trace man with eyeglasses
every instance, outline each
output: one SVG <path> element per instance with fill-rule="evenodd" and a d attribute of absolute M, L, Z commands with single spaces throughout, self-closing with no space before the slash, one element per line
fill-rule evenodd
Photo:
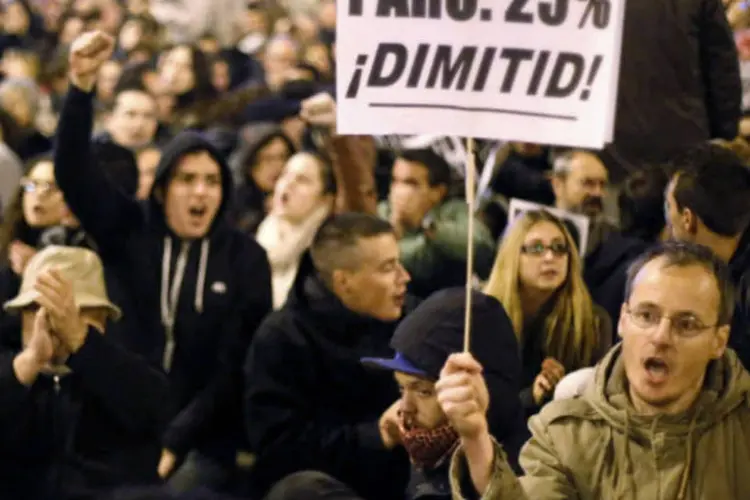
<path fill-rule="evenodd" d="M 727 265 L 706 248 L 692 243 L 669 242 L 645 252 L 629 269 L 625 297 L 618 328 L 622 341 L 597 365 L 594 378 L 580 397 L 553 401 L 529 421 L 532 437 L 521 452 L 520 463 L 526 474 L 517 480 L 502 459 L 493 465 L 503 471 L 504 483 L 486 494 L 486 498 L 524 498 L 516 492 L 520 482 L 526 498 L 537 500 L 620 498 L 664 498 L 677 499 L 750 498 L 750 475 L 743 473 L 750 460 L 750 376 L 727 344 L 734 305 L 733 290 Z"/>
<path fill-rule="evenodd" d="M 583 277 L 594 301 L 605 309 L 614 323 L 618 321 L 622 302 L 626 271 L 631 262 L 645 249 L 646 245 L 643 241 L 623 236 L 605 213 L 605 201 L 609 184 L 609 175 L 606 167 L 593 151 L 563 149 L 551 152 L 552 168 L 552 186 L 555 196 L 555 208 L 586 216 L 590 219 L 589 233 L 587 238 Z"/>

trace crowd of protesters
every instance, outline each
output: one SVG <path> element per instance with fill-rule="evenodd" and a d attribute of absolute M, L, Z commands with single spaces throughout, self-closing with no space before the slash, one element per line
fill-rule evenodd
<path fill-rule="evenodd" d="M 336 0 L 5 0 L 0 8 L 0 477 L 0 498 L 12 500 L 165 499 L 369 500 L 750 498 L 750 388 L 750 227 L 750 92 L 750 8 L 741 0 L 627 1 L 614 141 L 601 151 L 516 142 L 479 140 L 476 155 L 489 182 L 474 214 L 466 206 L 462 167 L 437 147 L 403 148 L 382 137 L 339 135 L 336 124 Z M 539 208 L 510 214 L 512 198 L 535 203 Z M 464 352 L 467 293 L 471 298 L 469 352 Z M 474 276 L 465 271 L 471 246 Z"/>

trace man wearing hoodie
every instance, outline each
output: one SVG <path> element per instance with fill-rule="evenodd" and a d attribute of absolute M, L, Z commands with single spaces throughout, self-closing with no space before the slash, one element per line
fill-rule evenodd
<path fill-rule="evenodd" d="M 181 460 L 188 456 L 186 467 L 194 476 L 174 478 L 175 488 L 191 487 L 193 481 L 225 483 L 224 471 L 235 466 L 239 446 L 243 444 L 240 389 L 242 360 L 254 331 L 272 306 L 269 262 L 258 244 L 227 226 L 224 216 L 232 190 L 230 169 L 214 148 L 197 133 L 183 132 L 166 146 L 157 170 L 151 196 L 143 206 L 120 192 L 106 178 L 90 156 L 90 136 L 93 118 L 93 92 L 98 67 L 110 57 L 114 40 L 101 32 L 85 33 L 74 42 L 70 52 L 71 86 L 60 116 L 55 154 L 55 177 L 72 211 L 96 242 L 105 265 L 111 293 L 121 303 L 133 331 L 142 332 L 138 338 L 128 337 L 134 349 L 147 355 L 168 373 L 171 385 L 171 406 L 174 416 L 164 436 L 164 452 L 158 471 L 163 478 L 171 475 Z M 204 471 L 213 471 L 212 478 L 202 477 Z"/>
<path fill-rule="evenodd" d="M 750 477 L 745 472 L 750 456 L 747 437 L 750 432 L 750 376 L 731 349 L 726 349 L 734 304 L 733 291 L 728 266 L 703 246 L 687 243 L 668 242 L 647 252 L 630 268 L 625 299 L 618 327 L 622 340 L 596 368 L 593 382 L 586 386 L 582 397 L 553 401 L 529 421 L 533 437 L 522 450 L 520 460 L 526 474 L 518 480 L 504 462 L 494 462 L 504 480 L 494 484 L 493 498 L 518 500 L 607 499 L 621 498 L 646 499 L 737 499 L 750 497 Z M 518 492 L 519 483 L 526 495 Z"/>
<path fill-rule="evenodd" d="M 36 254 L 25 269 L 19 294 L 4 305 L 5 310 L 21 314 L 21 328 L 15 332 L 23 349 L 18 352 L 3 351 L 0 356 L 0 489 L 4 498 L 19 500 L 93 498 L 98 494 L 124 485 L 158 482 L 155 469 L 159 456 L 159 435 L 162 428 L 163 403 L 168 387 L 164 375 L 118 344 L 107 332 L 108 320 L 120 318 L 120 309 L 109 300 L 105 288 L 101 261 L 93 251 L 80 248 L 51 246 Z"/>
<path fill-rule="evenodd" d="M 745 367 L 750 369 L 750 228 L 750 171 L 734 153 L 718 145 L 707 143 L 690 151 L 675 164 L 677 168 L 666 191 L 665 216 L 673 237 L 679 240 L 691 241 L 706 246 L 728 264 L 737 294 L 729 344 L 736 352 Z"/>
<path fill-rule="evenodd" d="M 392 450 L 395 446 L 382 425 L 396 414 L 397 386 L 389 374 L 366 370 L 359 361 L 365 356 L 392 356 L 389 343 L 397 323 L 404 313 L 408 275 L 400 263 L 398 242 L 389 223 L 371 215 L 348 213 L 332 217 L 321 226 L 308 253 L 302 259 L 297 278 L 284 308 L 271 314 L 257 332 L 248 354 L 245 371 L 245 418 L 252 451 L 256 454 L 252 482 L 253 496 L 262 497 L 269 487 L 289 474 L 310 469 L 321 470 L 344 482 L 369 500 L 396 498 L 405 488 L 409 468 L 404 450 Z"/>

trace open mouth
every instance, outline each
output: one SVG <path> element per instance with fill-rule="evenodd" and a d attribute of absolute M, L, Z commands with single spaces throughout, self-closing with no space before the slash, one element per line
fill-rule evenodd
<path fill-rule="evenodd" d="M 205 215 L 207 211 L 206 207 L 200 206 L 196 206 L 198 207 L 190 207 L 189 209 L 189 213 L 191 217 L 197 218 L 201 218 Z"/>
<path fill-rule="evenodd" d="M 656 383 L 660 383 L 666 380 L 669 375 L 670 369 L 669 364 L 661 358 L 657 357 L 648 357 L 643 361 L 643 365 L 648 375 L 651 382 Z"/>

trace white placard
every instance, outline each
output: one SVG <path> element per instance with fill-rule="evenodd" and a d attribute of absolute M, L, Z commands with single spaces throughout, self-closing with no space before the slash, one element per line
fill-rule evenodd
<path fill-rule="evenodd" d="M 581 257 L 586 255 L 589 233 L 590 221 L 589 217 L 525 200 L 513 198 L 510 201 L 508 213 L 508 219 L 507 228 L 511 227 L 515 220 L 522 216 L 525 212 L 532 211 L 544 210 L 549 212 L 565 222 L 571 234 L 576 241 Z M 572 231 L 571 225 L 577 231 Z"/>
<path fill-rule="evenodd" d="M 600 149 L 609 138 L 613 122 L 619 52 L 624 6 L 623 1 L 599 0 L 339 0 L 338 5 L 337 36 L 337 63 L 338 131 L 347 134 L 426 134 L 497 139 Z"/>

